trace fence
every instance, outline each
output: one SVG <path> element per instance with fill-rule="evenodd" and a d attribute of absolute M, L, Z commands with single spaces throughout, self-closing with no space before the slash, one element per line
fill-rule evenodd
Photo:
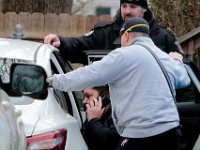
<path fill-rule="evenodd" d="M 1 12 L 5 13 L 8 12 L 15 12 L 17 13 L 24 12 L 35 13 L 33 12 L 50 13 L 58 13 L 56 14 L 65 13 L 70 13 L 71 11 L 73 0 L 0 0 L 0 8 Z"/>
<path fill-rule="evenodd" d="M 49 33 L 53 33 L 58 34 L 64 36 L 77 36 L 82 35 L 85 33 L 89 32 L 96 23 L 101 22 L 110 21 L 113 19 L 109 16 L 97 16 L 89 15 L 91 16 L 75 15 L 71 16 L 68 14 L 61 14 L 57 15 L 56 13 L 49 13 L 45 14 L 41 13 L 33 13 L 31 14 L 27 12 L 22 12 L 18 14 L 14 12 L 9 12 L 5 13 L 0 13 L 0 36 L 3 37 L 11 37 L 16 25 L 17 24 L 21 24 L 23 27 L 23 31 L 25 34 L 25 38 L 28 39 L 43 39 L 44 36 Z"/>

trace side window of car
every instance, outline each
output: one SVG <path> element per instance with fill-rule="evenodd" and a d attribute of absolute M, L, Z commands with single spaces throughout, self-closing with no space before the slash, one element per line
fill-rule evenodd
<path fill-rule="evenodd" d="M 69 72 L 73 69 L 69 63 L 64 60 L 63 59 L 58 51 L 54 51 L 54 53 L 53 53 L 60 66 L 63 73 L 65 73 Z M 74 101 L 78 111 L 81 121 L 82 123 L 83 119 L 82 121 L 83 116 L 81 111 L 82 105 L 82 91 L 78 91 L 76 92 L 71 92 L 75 101 Z M 72 113 L 75 111 L 73 109 L 74 106 L 71 105 L 73 105 L 70 101 L 70 96 L 68 92 L 66 92 L 56 91 L 62 93 L 62 95 L 62 96 L 66 97 L 64 99 L 62 98 L 65 102 L 65 103 L 67 106 L 68 113 L 72 115 L 72 116 L 76 115 Z M 56 67 L 54 63 L 52 62 L 51 61 L 52 73 L 59 73 L 59 72 Z M 66 106 L 62 104 L 62 106 L 60 107 Z M 56 95 L 61 95 L 60 93 Z M 58 97 L 59 98 L 58 100 L 62 97 Z"/>
<path fill-rule="evenodd" d="M 60 53 L 56 51 L 57 52 L 54 52 L 55 55 L 57 59 L 58 60 L 61 67 L 64 72 L 65 73 L 70 72 L 72 69 L 73 71 L 73 69 L 70 63 L 65 61 L 60 55 Z M 72 93 L 75 99 L 76 104 L 78 107 L 80 112 L 81 111 L 83 111 L 83 107 L 82 103 L 83 97 L 83 91 L 73 91 Z M 80 113 L 83 114 L 82 112 Z"/>
<path fill-rule="evenodd" d="M 66 97 L 67 93 L 65 96 L 64 92 L 62 92 L 58 90 L 54 89 L 54 94 L 56 99 L 58 103 L 65 112 L 69 112 L 70 114 L 69 109 L 67 103 Z M 59 73 L 53 62 L 51 60 L 51 64 L 52 74 L 56 74 Z"/>

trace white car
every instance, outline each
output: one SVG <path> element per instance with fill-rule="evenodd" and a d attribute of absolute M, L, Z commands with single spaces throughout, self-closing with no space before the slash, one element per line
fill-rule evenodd
<path fill-rule="evenodd" d="M 27 140 L 27 149 L 64 150 L 86 150 L 88 149 L 82 136 L 80 131 L 83 121 L 83 119 L 79 105 L 80 103 L 77 98 L 77 94 L 73 92 L 63 92 L 52 89 L 54 88 L 49 88 L 46 82 L 46 77 L 54 74 L 55 73 L 64 73 L 69 71 L 72 69 L 68 63 L 63 61 L 59 54 L 59 52 L 56 48 L 46 44 L 21 40 L 0 39 L 0 74 L 5 86 L 6 91 L 11 97 L 10 98 L 17 109 L 22 111 L 22 119 L 25 126 L 25 132 Z M 180 116 L 182 128 L 181 149 L 184 150 L 200 150 L 200 71 L 193 62 L 188 61 L 184 61 L 187 70 L 192 82 L 189 86 L 183 89 L 179 89 L 176 94 L 177 106 Z M 89 63 L 102 58 L 106 53 L 103 51 L 93 51 L 87 52 Z"/>
<path fill-rule="evenodd" d="M 11 90 L 8 85 L 7 92 L 11 97 L 10 98 L 15 107 L 22 112 L 22 118 L 25 128 L 25 133 L 27 141 L 27 149 L 33 150 L 37 149 L 54 150 L 88 150 L 87 146 L 81 134 L 80 129 L 82 126 L 83 121 L 76 94 L 73 92 L 63 92 L 52 89 L 54 88 L 49 88 L 45 87 L 41 93 L 39 88 L 44 88 L 40 83 L 42 79 L 38 77 L 32 70 L 35 70 L 25 66 L 23 70 L 25 74 L 27 73 L 32 76 L 32 79 L 37 78 L 37 81 L 33 80 L 28 83 L 25 75 L 15 79 L 21 83 L 23 83 L 17 88 L 29 89 L 23 93 L 29 96 L 23 96 L 19 94 L 14 95 L 10 94 L 9 90 Z M 57 49 L 53 46 L 41 43 L 22 40 L 10 39 L 5 39 L 1 38 L 0 41 L 0 68 L 6 70 L 0 75 L 4 78 L 4 83 L 9 85 L 10 81 L 10 66 L 16 63 L 27 64 L 31 64 L 34 66 L 41 66 L 43 69 L 47 77 L 55 73 L 64 73 L 69 71 L 72 69 L 69 64 L 63 61 L 62 60 Z M 33 82 L 37 82 L 38 88 L 37 86 L 36 91 L 33 95 L 28 90 L 33 90 L 34 86 Z"/>
<path fill-rule="evenodd" d="M 0 89 L 0 150 L 25 150 L 26 146 L 26 142 L 25 137 L 23 124 L 21 118 L 20 120 L 21 112 L 16 110 L 14 106 L 9 99 L 8 95 L 2 90 L 4 89 Z"/>

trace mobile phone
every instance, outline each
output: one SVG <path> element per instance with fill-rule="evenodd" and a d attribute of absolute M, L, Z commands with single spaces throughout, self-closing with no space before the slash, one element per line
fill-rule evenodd
<path fill-rule="evenodd" d="M 110 98 L 109 100 L 108 96 L 104 95 L 101 95 L 102 107 L 104 107 L 108 104 L 110 103 Z"/>

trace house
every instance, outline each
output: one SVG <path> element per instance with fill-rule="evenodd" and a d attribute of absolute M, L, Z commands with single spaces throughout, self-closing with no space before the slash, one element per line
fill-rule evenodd
<path fill-rule="evenodd" d="M 120 0 L 88 0 L 88 2 L 86 4 L 81 7 L 78 8 L 82 8 L 75 14 L 82 14 L 86 16 L 89 15 L 98 15 L 96 16 L 103 15 L 108 15 L 112 16 L 112 17 L 116 15 L 116 13 L 119 8 L 120 4 Z M 150 4 L 150 0 L 147 0 L 149 4 Z M 76 1 L 81 1 L 81 0 L 73 0 Z M 83 0 L 82 1 L 86 1 L 87 0 Z"/>
<path fill-rule="evenodd" d="M 185 53 L 186 58 L 192 60 L 196 63 L 199 68 L 200 68 L 200 26 L 196 28 L 190 32 L 184 35 L 179 38 L 178 39 L 178 40 L 180 43 Z"/>
<path fill-rule="evenodd" d="M 119 8 L 120 4 L 120 0 L 89 0 L 86 4 L 79 8 L 81 9 L 75 14 L 82 14 L 86 16 L 89 15 L 98 15 L 96 16 L 103 15 L 109 15 L 113 17 L 116 13 Z"/>

